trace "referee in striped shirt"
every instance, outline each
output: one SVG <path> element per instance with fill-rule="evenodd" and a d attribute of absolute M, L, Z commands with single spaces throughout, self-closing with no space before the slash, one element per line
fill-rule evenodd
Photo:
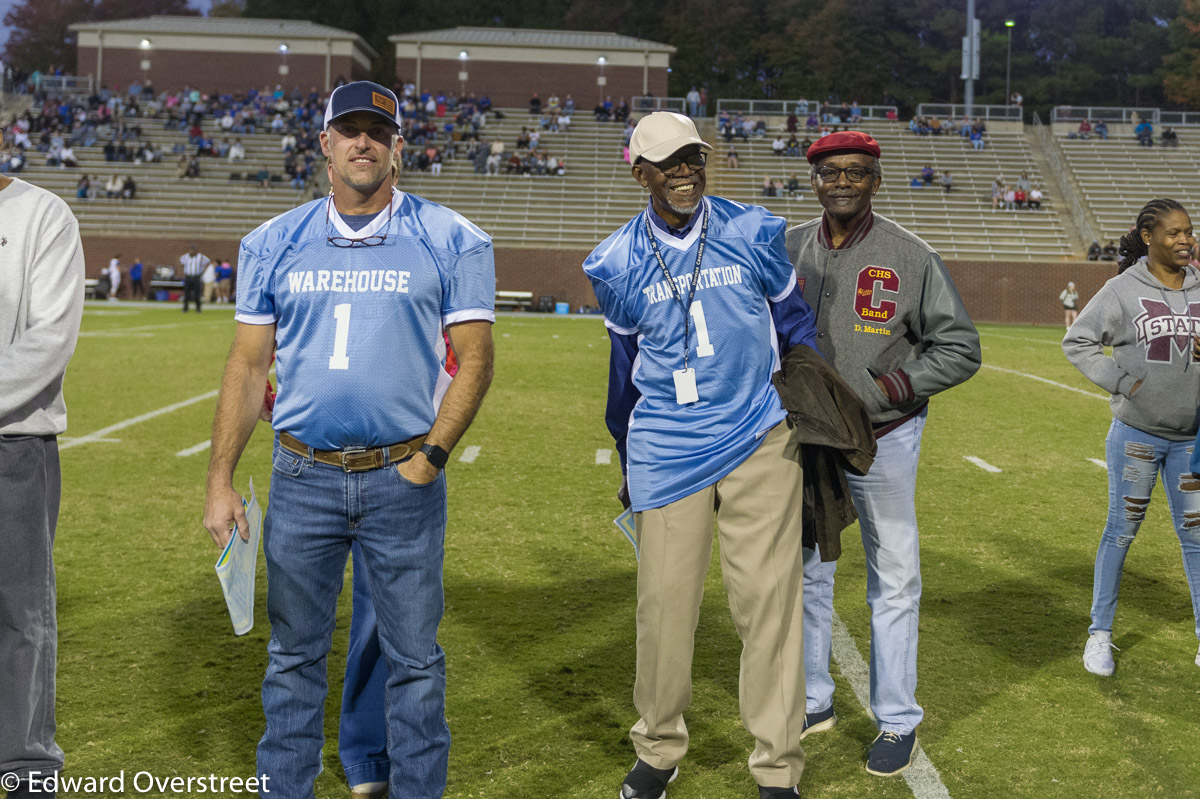
<path fill-rule="evenodd" d="M 210 258 L 198 252 L 197 244 L 192 244 L 187 254 L 180 256 L 179 260 L 183 270 L 183 311 L 187 313 L 189 301 L 194 300 L 197 312 L 201 312 L 201 299 L 202 275 L 210 263 Z"/>

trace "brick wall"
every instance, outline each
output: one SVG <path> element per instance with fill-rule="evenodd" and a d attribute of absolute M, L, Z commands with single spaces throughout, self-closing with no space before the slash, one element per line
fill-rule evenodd
<path fill-rule="evenodd" d="M 1061 325 L 1062 311 L 1058 296 L 1069 281 L 1075 281 L 1083 306 L 1115 272 L 1115 262 L 1006 263 L 961 261 L 947 264 L 971 317 L 977 322 Z M 545 295 L 570 303 L 573 311 L 582 305 L 595 305 L 595 298 L 580 266 L 590 250 L 515 248 L 501 248 L 496 251 L 497 289 L 531 291 L 535 298 Z M 149 274 L 156 264 L 175 265 L 194 240 L 209 257 L 236 260 L 239 241 L 230 239 L 208 240 L 197 238 L 150 239 L 85 236 L 83 241 L 89 277 L 96 277 L 118 251 L 124 269 L 140 256 Z M 128 281 L 123 282 L 120 295 L 128 297 Z"/>
<path fill-rule="evenodd" d="M 205 93 L 242 92 L 248 89 L 281 84 L 289 91 L 296 85 L 306 92 L 315 85 L 321 91 L 325 85 L 325 56 L 289 53 L 286 60 L 288 76 L 279 75 L 281 58 L 278 54 L 157 50 L 147 51 L 118 48 L 105 48 L 103 56 L 103 83 L 110 87 L 120 86 L 124 89 L 134 82 L 140 83 L 148 76 L 157 90 L 175 90 L 189 84 Z M 352 80 L 370 77 L 350 56 L 333 56 L 330 60 L 330 78 L 333 83 L 341 76 Z M 93 47 L 79 47 L 77 74 L 95 76 L 97 65 L 97 49 Z M 144 74 L 139 66 L 144 58 L 151 62 L 151 69 Z"/>
<path fill-rule="evenodd" d="M 533 92 L 537 91 L 544 102 L 553 93 L 564 99 L 570 93 L 576 103 L 577 112 L 590 112 L 600 98 L 601 93 L 596 81 L 600 71 L 596 65 L 518 63 L 472 60 L 467 63 L 468 80 L 464 88 L 478 96 L 488 95 L 496 107 L 526 107 Z M 456 60 L 423 59 L 421 65 L 421 91 L 455 93 L 461 89 L 458 77 L 460 62 Z M 632 105 L 632 98 L 643 94 L 643 67 L 625 67 L 608 65 L 603 72 L 607 82 L 602 94 L 611 96 L 615 105 L 623 95 Z M 648 72 L 649 89 L 657 98 L 667 95 L 667 74 L 665 68 L 651 68 Z M 396 62 L 396 75 L 399 80 L 410 81 L 416 78 L 416 59 L 399 57 Z"/>

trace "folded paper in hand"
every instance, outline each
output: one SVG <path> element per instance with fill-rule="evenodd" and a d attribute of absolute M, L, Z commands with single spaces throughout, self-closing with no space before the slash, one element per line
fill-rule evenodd
<path fill-rule="evenodd" d="M 222 587 L 233 626 L 236 635 L 244 635 L 253 628 L 256 565 L 263 522 L 261 508 L 256 497 L 251 478 L 249 500 L 243 500 L 250 533 L 249 540 L 244 542 L 235 526 L 228 543 L 215 566 L 216 572 Z"/>

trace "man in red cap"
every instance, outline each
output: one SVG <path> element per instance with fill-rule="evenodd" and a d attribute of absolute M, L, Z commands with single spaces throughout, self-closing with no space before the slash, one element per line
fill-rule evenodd
<path fill-rule="evenodd" d="M 926 243 L 892 221 L 873 212 L 870 204 L 881 183 L 880 146 L 871 136 L 853 130 L 822 137 L 807 151 L 812 187 L 824 210 L 821 217 L 788 230 L 785 243 L 805 299 L 817 314 L 817 348 L 859 395 L 869 412 L 879 447 L 874 463 L 866 476 L 846 475 L 859 518 L 867 566 L 867 598 L 871 613 L 870 704 L 880 731 L 870 749 L 866 770 L 881 777 L 898 774 L 910 765 L 923 712 L 915 700 L 918 618 L 921 587 L 914 495 L 918 456 L 929 396 L 966 381 L 980 367 L 980 341 L 941 258 Z M 804 633 L 807 701 L 804 736 L 834 727 L 833 684 L 829 671 L 835 562 L 822 562 L 819 550 L 804 550 Z"/>

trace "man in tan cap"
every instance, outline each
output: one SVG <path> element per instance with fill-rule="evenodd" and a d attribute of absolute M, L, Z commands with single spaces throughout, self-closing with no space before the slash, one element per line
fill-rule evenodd
<path fill-rule="evenodd" d="M 633 510 L 638 544 L 637 662 L 634 701 L 640 717 L 630 732 L 638 760 L 623 782 L 622 799 L 663 799 L 689 746 L 683 714 L 690 701 L 692 653 L 704 583 L 711 559 L 714 516 L 719 530 L 722 572 L 736 629 L 743 643 L 740 680 L 741 718 L 757 742 L 748 762 L 763 799 L 795 797 L 805 758 L 799 740 L 803 717 L 801 491 L 799 453 L 770 380 L 783 351 L 798 343 L 815 346 L 811 309 L 802 301 L 784 247 L 784 221 L 762 208 L 704 196 L 706 158 L 712 150 L 686 116 L 666 112 L 647 115 L 631 135 L 632 177 L 650 194 L 647 208 L 598 246 L 583 264 L 605 317 L 612 345 L 606 421 L 615 439 L 625 478 L 619 497 Z"/>

